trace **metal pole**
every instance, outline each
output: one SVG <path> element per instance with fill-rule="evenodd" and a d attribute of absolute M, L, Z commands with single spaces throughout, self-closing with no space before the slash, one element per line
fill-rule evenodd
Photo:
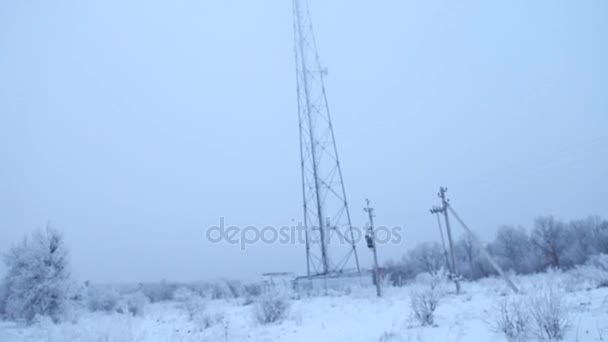
<path fill-rule="evenodd" d="M 296 77 L 296 84 L 298 99 L 298 123 L 300 143 L 301 172 L 302 190 L 303 208 L 305 232 L 306 262 L 307 260 L 307 276 L 311 278 L 310 259 L 310 250 L 308 224 L 308 214 L 306 197 L 305 180 L 304 150 L 303 142 L 302 113 L 300 91 L 301 87 L 299 77 Z M 296 68 L 298 67 L 299 63 L 297 48 L 299 46 L 296 40 L 297 32 L 298 32 L 297 28 L 296 19 L 293 23 L 294 27 L 294 53 Z M 294 5 L 294 18 L 298 18 L 296 14 L 297 9 Z"/>
<path fill-rule="evenodd" d="M 312 163 L 315 187 L 318 221 L 319 225 L 318 228 L 320 232 L 321 248 L 323 271 L 324 275 L 329 272 L 329 267 L 326 252 L 326 242 L 320 191 L 320 187 L 318 179 L 318 170 L 315 139 L 313 133 L 314 128 L 311 116 L 312 106 L 310 102 L 309 87 L 307 76 L 303 78 L 306 106 L 306 113 L 308 121 L 308 127 L 311 144 Z M 308 71 L 305 60 L 306 56 L 304 50 L 304 43 L 302 34 L 302 23 L 300 2 L 297 0 L 294 1 L 294 7 L 296 11 L 296 15 L 298 35 L 298 47 L 300 51 L 302 69 L 302 73 L 305 75 Z"/>
<path fill-rule="evenodd" d="M 370 238 L 371 242 L 371 249 L 373 250 L 374 264 L 374 281 L 376 286 L 377 296 L 381 298 L 381 290 L 379 272 L 378 260 L 377 255 L 376 240 L 373 220 L 374 214 L 373 215 L 374 208 L 370 208 L 370 203 L 369 199 L 366 199 L 366 207 L 364 209 L 368 214 L 370 222 L 369 233 Z"/>

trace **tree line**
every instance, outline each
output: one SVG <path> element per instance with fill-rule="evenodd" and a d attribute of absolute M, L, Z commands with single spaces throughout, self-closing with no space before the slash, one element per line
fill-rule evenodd
<path fill-rule="evenodd" d="M 586 218 L 565 222 L 550 216 L 542 216 L 535 219 L 531 230 L 523 227 L 510 225 L 502 226 L 497 230 L 494 240 L 481 247 L 467 234 L 463 234 L 454 244 L 454 250 L 458 275 L 470 280 L 474 280 L 496 274 L 487 259 L 483 257 L 480 248 L 484 248 L 504 270 L 520 274 L 527 274 L 545 271 L 549 268 L 566 269 L 586 263 L 591 257 L 601 254 L 608 254 L 608 221 L 598 216 L 590 216 Z M 393 286 L 403 286 L 422 272 L 434 273 L 442 269 L 449 269 L 448 262 L 449 252 L 439 242 L 424 242 L 409 250 L 400 260 L 388 262 L 382 269 L 383 277 Z"/>

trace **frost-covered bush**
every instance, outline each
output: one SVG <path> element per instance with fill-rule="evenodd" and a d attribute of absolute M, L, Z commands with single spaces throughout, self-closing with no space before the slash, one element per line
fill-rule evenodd
<path fill-rule="evenodd" d="M 434 325 L 434 312 L 439 304 L 440 296 L 436 290 L 432 289 L 427 289 L 423 290 L 418 290 L 412 291 L 410 301 L 413 318 L 417 320 L 422 326 L 430 325 Z"/>
<path fill-rule="evenodd" d="M 134 293 L 126 295 L 121 299 L 116 310 L 119 313 L 126 314 L 130 314 L 134 316 L 143 316 L 145 307 L 149 302 L 149 298 L 140 291 Z"/>
<path fill-rule="evenodd" d="M 221 312 L 216 312 L 206 311 L 195 318 L 193 321 L 201 330 L 207 329 L 213 326 L 219 325 L 221 323 L 225 323 L 225 315 Z"/>
<path fill-rule="evenodd" d="M 140 291 L 133 292 L 129 293 L 121 294 L 113 287 L 105 286 L 96 286 L 87 284 L 85 287 L 82 295 L 85 306 L 89 311 L 94 312 L 129 314 L 135 316 L 143 316 L 145 307 L 149 302 L 149 298 Z"/>
<path fill-rule="evenodd" d="M 570 292 L 593 289 L 603 287 L 608 287 L 608 256 L 603 254 L 590 257 L 588 261 L 583 265 L 577 266 L 573 269 L 569 271 L 564 279 L 564 284 L 566 291 Z"/>
<path fill-rule="evenodd" d="M 26 238 L 19 244 L 13 246 L 3 258 L 8 270 L 5 280 L 7 290 L 5 311 L 8 319 L 23 320 L 29 323 L 38 315 L 48 316 L 56 322 L 62 319 L 70 306 L 70 299 L 73 286 L 69 270 L 68 251 L 64 243 L 63 235 L 57 230 L 47 227 L 47 229 L 34 232 L 30 239 Z"/>
<path fill-rule="evenodd" d="M 507 297 L 498 303 L 494 309 L 495 315 L 489 323 L 492 329 L 497 332 L 503 333 L 509 342 L 515 342 L 526 341 L 529 336 L 529 323 L 530 315 L 523 302 L 519 299 L 515 299 Z"/>
<path fill-rule="evenodd" d="M 183 303 L 189 300 L 194 296 L 197 295 L 192 289 L 186 286 L 181 286 L 174 291 L 172 299 L 177 302 L 182 303 Z"/>
<path fill-rule="evenodd" d="M 410 296 L 411 313 L 413 318 L 419 323 L 424 326 L 434 324 L 434 313 L 444 292 L 443 285 L 446 278 L 445 271 L 441 270 L 436 273 L 429 275 L 419 275 L 416 280 L 417 284 L 415 288 L 411 291 Z"/>
<path fill-rule="evenodd" d="M 239 281 L 235 280 L 226 280 L 225 282 L 230 294 L 233 298 L 237 298 L 242 296 L 244 293 L 244 288 L 243 284 Z"/>
<path fill-rule="evenodd" d="M 179 303 L 179 307 L 185 311 L 188 317 L 188 319 L 202 330 L 206 329 L 215 323 L 212 315 L 207 310 L 206 300 L 197 293 L 187 287 L 181 287 L 175 291 L 174 300 Z"/>
<path fill-rule="evenodd" d="M 179 284 L 165 281 L 162 281 L 157 283 L 149 283 L 141 284 L 139 288 L 140 291 L 149 298 L 150 302 L 154 303 L 168 301 L 172 300 L 174 292 L 179 288 Z"/>
<path fill-rule="evenodd" d="M 262 293 L 262 288 L 261 284 L 255 283 L 250 283 L 252 284 L 247 284 L 243 286 L 243 291 L 245 296 L 248 297 L 257 297 L 261 295 Z"/>
<path fill-rule="evenodd" d="M 558 341 L 562 340 L 570 327 L 570 320 L 567 306 L 561 296 L 553 290 L 544 290 L 532 295 L 529 305 L 533 327 L 532 332 L 539 340 Z"/>
<path fill-rule="evenodd" d="M 88 285 L 86 288 L 84 298 L 87 307 L 90 311 L 94 312 L 99 311 L 109 313 L 115 312 L 118 308 L 120 299 L 120 295 L 114 289 L 110 288 Z"/>
<path fill-rule="evenodd" d="M 600 270 L 608 272 L 608 254 L 601 254 L 594 256 L 589 260 L 588 264 L 595 267 Z"/>
<path fill-rule="evenodd" d="M 195 288 L 200 295 L 206 298 L 213 299 L 219 299 L 234 298 L 234 292 L 229 285 L 228 281 L 222 280 L 217 280 L 196 284 Z"/>
<path fill-rule="evenodd" d="M 250 305 L 254 303 L 256 298 L 262 295 L 262 286 L 259 284 L 253 283 L 251 284 L 247 284 L 243 286 L 243 293 L 244 299 L 242 303 L 242 305 Z"/>
<path fill-rule="evenodd" d="M 608 287 L 608 254 L 600 254 L 594 256 L 590 258 L 586 265 L 593 268 L 597 270 L 598 278 L 599 282 L 597 283 L 598 287 Z"/>
<path fill-rule="evenodd" d="M 290 306 L 290 302 L 286 297 L 278 295 L 268 295 L 257 300 L 254 306 L 254 311 L 255 317 L 260 324 L 267 324 L 279 321 L 285 318 L 288 312 Z"/>
<path fill-rule="evenodd" d="M 182 307 L 187 313 L 190 320 L 195 320 L 205 312 L 206 307 L 206 303 L 204 299 L 197 295 L 195 295 L 188 300 L 182 303 Z"/>
<path fill-rule="evenodd" d="M 387 262 L 385 266 L 381 270 L 385 277 L 387 277 L 389 282 L 391 286 L 399 287 L 404 286 L 414 278 L 416 274 L 411 262 L 410 262 L 408 257 L 404 256 L 401 261 L 395 262 L 391 261 Z"/>
<path fill-rule="evenodd" d="M 175 291 L 174 296 L 174 300 L 178 303 L 180 308 L 186 312 L 189 321 L 197 328 L 201 331 L 217 325 L 220 323 L 226 323 L 224 313 L 210 310 L 207 307 L 207 301 L 197 292 L 196 292 L 191 288 L 186 286 L 182 286 Z"/>

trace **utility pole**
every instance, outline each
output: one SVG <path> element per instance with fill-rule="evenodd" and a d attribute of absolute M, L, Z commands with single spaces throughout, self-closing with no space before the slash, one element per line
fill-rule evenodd
<path fill-rule="evenodd" d="M 442 204 L 441 210 L 444 215 L 447 233 L 451 259 L 452 263 L 452 267 L 451 271 L 456 287 L 456 293 L 459 294 L 461 289 L 460 284 L 458 277 L 455 255 L 452 236 L 449 221 L 448 209 L 448 205 L 449 200 L 446 198 L 445 193 L 449 190 L 445 187 L 440 187 L 438 195 L 441 198 Z"/>
<path fill-rule="evenodd" d="M 441 223 L 440 213 L 442 213 L 442 208 L 437 206 L 433 206 L 430 210 L 431 214 L 435 214 L 437 219 L 438 225 L 438 227 L 440 234 L 442 244 L 443 252 L 445 259 L 447 268 L 450 273 L 452 273 L 451 266 L 449 259 L 447 250 L 444 237 L 443 230 Z"/>
<path fill-rule="evenodd" d="M 379 272 L 377 253 L 375 232 L 374 229 L 374 225 L 373 221 L 374 213 L 373 215 L 374 208 L 370 208 L 370 203 L 369 199 L 366 199 L 366 208 L 363 210 L 368 213 L 370 224 L 366 238 L 368 248 L 372 249 L 374 258 L 374 281 L 376 286 L 377 296 L 381 298 L 381 290 Z"/>

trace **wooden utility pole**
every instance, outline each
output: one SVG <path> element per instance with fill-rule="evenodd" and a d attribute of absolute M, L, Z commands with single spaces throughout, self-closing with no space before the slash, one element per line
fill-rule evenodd
<path fill-rule="evenodd" d="M 448 209 L 448 203 L 449 201 L 444 194 L 448 191 L 446 187 L 440 187 L 438 195 L 441 199 L 442 203 L 442 207 L 441 210 L 444 215 L 450 251 L 451 260 L 452 264 L 451 270 L 453 279 L 455 283 L 456 289 L 456 293 L 459 294 L 461 290 L 458 275 L 456 263 L 455 254 L 452 235 L 449 220 Z"/>
<path fill-rule="evenodd" d="M 370 203 L 369 199 L 366 199 L 366 208 L 363 210 L 368 213 L 370 224 L 368 232 L 366 235 L 366 237 L 368 248 L 372 249 L 373 253 L 374 261 L 374 281 L 376 286 L 377 296 L 381 298 L 381 291 L 379 271 L 378 260 L 377 255 L 376 240 L 373 221 L 374 213 L 373 215 L 374 208 L 370 208 Z"/>

